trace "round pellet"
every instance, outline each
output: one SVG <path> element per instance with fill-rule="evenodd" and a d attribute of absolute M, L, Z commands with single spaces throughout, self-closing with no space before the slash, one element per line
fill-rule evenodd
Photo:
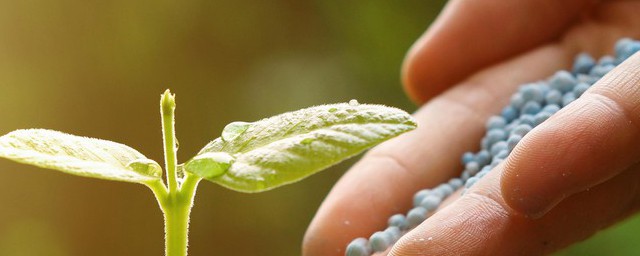
<path fill-rule="evenodd" d="M 422 189 L 414 194 L 413 201 L 413 206 L 415 207 L 419 205 L 425 197 L 431 193 L 431 190 L 429 189 Z"/>
<path fill-rule="evenodd" d="M 453 178 L 448 181 L 450 182 L 448 182 L 451 187 L 455 189 L 454 190 L 459 188 L 463 186 L 464 185 L 463 181 L 459 178 Z"/>
<path fill-rule="evenodd" d="M 582 74 L 578 74 L 577 76 L 577 80 L 580 82 L 587 83 L 585 84 L 592 85 L 600 79 L 600 77 L 596 76 Z"/>
<path fill-rule="evenodd" d="M 513 129 L 513 130 L 511 133 L 511 135 L 518 135 L 522 137 L 524 137 L 532 128 L 530 125 L 526 124 L 522 124 Z"/>
<path fill-rule="evenodd" d="M 615 65 L 615 59 L 611 56 L 602 56 L 598 61 L 598 63 L 597 64 L 602 66 L 609 65 Z"/>
<path fill-rule="evenodd" d="M 442 198 L 437 196 L 432 195 L 428 195 L 430 196 L 425 197 L 421 203 L 420 202 L 420 206 L 428 211 L 433 211 L 438 208 L 441 202 L 442 202 Z"/>
<path fill-rule="evenodd" d="M 433 190 L 441 192 L 444 196 L 443 198 L 445 198 L 452 194 L 453 193 L 455 189 L 450 185 L 447 183 L 443 183 L 439 185 Z"/>
<path fill-rule="evenodd" d="M 507 147 L 510 152 L 513 151 L 513 150 L 517 144 L 518 143 L 519 143 L 522 138 L 522 136 L 515 134 L 513 135 L 511 135 L 507 141 Z"/>
<path fill-rule="evenodd" d="M 487 130 L 497 129 L 501 129 L 502 128 L 506 125 L 506 121 L 504 117 L 500 116 L 493 116 L 489 118 L 485 125 Z"/>
<path fill-rule="evenodd" d="M 552 114 L 548 112 L 541 112 L 537 114 L 536 114 L 534 118 L 534 126 L 536 126 L 547 120 Z"/>
<path fill-rule="evenodd" d="M 394 226 L 389 226 L 391 227 L 387 227 L 384 231 L 386 233 L 391 237 L 391 244 L 395 243 L 401 236 L 401 231 L 398 227 Z"/>
<path fill-rule="evenodd" d="M 479 163 L 475 161 L 471 161 L 465 166 L 465 170 L 467 170 L 472 174 L 478 173 L 476 172 L 479 171 L 480 167 Z"/>
<path fill-rule="evenodd" d="M 598 77 L 602 77 L 605 75 L 615 67 L 614 65 L 597 65 L 590 71 L 589 75 Z"/>
<path fill-rule="evenodd" d="M 507 149 L 507 142 L 505 141 L 501 141 L 494 144 L 491 149 L 491 155 L 494 156 L 498 155 L 498 153 L 502 151 Z"/>
<path fill-rule="evenodd" d="M 542 110 L 542 112 L 546 112 L 552 114 L 554 114 L 560 110 L 560 109 L 559 105 L 553 104 L 547 104 Z"/>
<path fill-rule="evenodd" d="M 540 111 L 542 107 L 541 107 L 540 103 L 539 103 L 535 101 L 528 101 L 523 107 L 521 111 L 524 114 L 534 115 L 538 113 Z"/>
<path fill-rule="evenodd" d="M 416 207 L 412 209 L 407 213 L 407 221 L 409 225 L 410 228 L 414 227 L 418 225 L 424 221 L 427 217 L 427 212 L 425 208 L 420 207 Z"/>
<path fill-rule="evenodd" d="M 375 252 L 380 252 L 384 251 L 393 243 L 393 239 L 392 238 L 389 234 L 382 231 L 377 231 L 369 238 L 369 242 L 374 253 Z"/>
<path fill-rule="evenodd" d="M 575 59 L 572 70 L 574 74 L 588 74 L 592 67 L 596 65 L 594 58 L 589 55 L 590 54 L 584 53 L 580 53 Z"/>
<path fill-rule="evenodd" d="M 473 153 L 471 152 L 466 152 L 462 155 L 461 159 L 461 163 L 464 165 L 465 165 L 469 162 L 474 160 L 475 157 Z"/>
<path fill-rule="evenodd" d="M 482 166 L 488 164 L 491 159 L 491 155 L 489 151 L 487 150 L 482 150 L 476 154 L 476 158 L 475 161 L 479 164 L 477 165 Z"/>
<path fill-rule="evenodd" d="M 540 85 L 534 84 L 529 84 L 521 87 L 520 91 L 524 100 L 528 102 L 535 102 L 540 103 L 542 102 L 544 98 L 542 90 Z"/>
<path fill-rule="evenodd" d="M 563 93 L 565 93 L 573 90 L 573 88 L 577 82 L 575 78 L 574 78 L 572 74 L 564 70 L 563 70 L 556 72 L 552 77 L 549 82 L 551 88 L 559 91 Z"/>
<path fill-rule="evenodd" d="M 552 104 L 561 105 L 562 101 L 562 99 L 563 93 L 558 90 L 552 89 L 554 90 L 550 90 L 545 96 L 545 100 L 547 104 Z"/>
<path fill-rule="evenodd" d="M 535 123 L 535 119 L 533 115 L 529 114 L 524 114 L 526 115 L 522 115 L 519 120 L 520 120 L 520 124 L 526 124 L 533 127 Z"/>
<path fill-rule="evenodd" d="M 359 238 L 353 240 L 353 241 L 349 243 L 346 249 L 346 256 L 368 256 L 370 255 L 372 250 L 371 249 L 368 244 L 368 240 L 365 238 Z"/>
<path fill-rule="evenodd" d="M 397 227 L 402 230 L 406 229 L 408 227 L 408 223 L 405 216 L 402 214 L 394 214 L 396 215 L 392 215 L 388 220 L 388 226 L 393 226 Z"/>
<path fill-rule="evenodd" d="M 512 106 L 517 109 L 521 109 L 524 105 L 526 102 L 522 96 L 522 94 L 521 93 L 517 93 L 511 96 L 511 106 Z"/>
<path fill-rule="evenodd" d="M 501 116 L 508 122 L 510 122 L 516 118 L 519 114 L 518 111 L 519 113 L 518 109 L 510 105 L 502 109 Z"/>
<path fill-rule="evenodd" d="M 572 92 L 567 92 L 563 97 L 563 106 L 567 106 L 568 105 L 572 102 L 576 100 L 576 97 L 574 93 Z"/>
<path fill-rule="evenodd" d="M 499 141 L 506 139 L 507 135 L 504 130 L 499 129 L 495 129 L 487 132 L 486 137 L 488 141 L 488 145 L 487 145 L 489 148 L 494 144 Z"/>
<path fill-rule="evenodd" d="M 467 188 L 467 189 L 474 185 L 474 184 L 480 179 L 476 177 L 473 177 L 469 178 L 465 184 L 465 188 Z"/>
<path fill-rule="evenodd" d="M 579 82 L 574 88 L 573 92 L 576 97 L 579 97 L 590 88 L 589 84 L 583 82 Z"/>

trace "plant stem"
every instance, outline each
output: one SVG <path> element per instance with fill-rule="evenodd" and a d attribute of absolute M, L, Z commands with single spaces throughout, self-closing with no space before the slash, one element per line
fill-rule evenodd
<path fill-rule="evenodd" d="M 180 193 L 184 195 L 191 195 L 191 201 L 195 195 L 197 187 L 202 178 L 196 175 L 190 173 L 186 173 L 185 176 L 184 180 L 180 189 Z"/>
<path fill-rule="evenodd" d="M 188 236 L 188 230 L 190 210 L 192 205 L 184 201 L 180 194 L 174 194 L 174 196 L 170 196 L 167 207 L 163 208 L 163 212 L 165 221 L 165 256 L 187 256 Z"/>
<path fill-rule="evenodd" d="M 176 160 L 175 129 L 175 115 L 174 115 L 176 103 L 175 102 L 175 96 L 171 94 L 167 89 L 161 97 L 161 109 L 162 122 L 163 142 L 164 148 L 165 166 L 169 193 L 172 194 L 178 190 L 176 168 L 177 167 Z"/>
<path fill-rule="evenodd" d="M 187 256 L 189 215 L 192 207 L 196 189 L 201 178 L 189 174 L 185 174 L 184 181 L 181 186 L 178 184 L 177 167 L 175 125 L 175 98 L 168 89 L 161 97 L 160 106 L 161 113 L 166 175 L 168 185 L 166 189 L 163 184 L 149 184 L 155 195 L 162 210 L 165 222 L 165 256 Z"/>
<path fill-rule="evenodd" d="M 191 209 L 193 205 L 193 200 L 200 178 L 194 175 L 187 174 L 185 181 L 177 193 L 167 194 L 160 202 L 165 221 L 165 256 L 187 256 L 189 218 Z"/>

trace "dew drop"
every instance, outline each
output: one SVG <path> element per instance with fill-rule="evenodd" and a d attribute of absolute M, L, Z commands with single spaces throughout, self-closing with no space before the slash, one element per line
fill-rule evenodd
<path fill-rule="evenodd" d="M 300 143 L 304 145 L 308 145 L 312 143 L 315 139 L 313 138 L 307 138 L 303 139 Z"/>
<path fill-rule="evenodd" d="M 222 132 L 221 136 L 224 141 L 231 141 L 235 139 L 241 135 L 243 133 L 250 127 L 251 123 L 237 121 L 239 122 L 232 122 L 225 126 Z"/>
<path fill-rule="evenodd" d="M 359 104 L 359 103 L 356 99 L 352 99 L 347 103 L 351 106 L 358 106 Z"/>
<path fill-rule="evenodd" d="M 212 179 L 225 173 L 230 167 L 235 160 L 235 158 L 228 154 L 223 152 L 209 152 L 197 156 L 185 163 L 184 168 L 187 172 L 193 173 L 201 177 Z"/>
<path fill-rule="evenodd" d="M 162 175 L 162 169 L 158 163 L 150 159 L 137 159 L 132 161 L 127 164 L 127 168 L 128 168 L 140 174 L 148 176 L 157 177 L 161 177 Z"/>

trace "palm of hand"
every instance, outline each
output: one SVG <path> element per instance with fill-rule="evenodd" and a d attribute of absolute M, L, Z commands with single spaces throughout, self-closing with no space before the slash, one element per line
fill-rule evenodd
<path fill-rule="evenodd" d="M 404 70 L 404 82 L 409 93 L 419 102 L 431 99 L 415 115 L 421 125 L 417 131 L 384 144 L 368 153 L 336 186 L 319 211 L 305 238 L 305 255 L 341 255 L 345 244 L 355 237 L 368 235 L 384 226 L 387 217 L 410 208 L 410 197 L 417 190 L 436 185 L 460 173 L 459 156 L 463 152 L 477 147 L 486 119 L 508 103 L 509 96 L 519 84 L 546 78 L 558 69 L 567 69 L 576 53 L 585 51 L 597 56 L 610 52 L 615 41 L 622 37 L 640 38 L 640 16 L 636 15 L 640 3 L 627 1 L 610 1 L 593 4 L 582 1 L 541 3 L 537 1 L 523 1 L 516 3 L 496 3 L 492 6 L 482 2 L 458 1 L 450 4 L 438 21 L 410 52 Z M 611 130 L 601 122 L 586 128 L 580 128 L 599 115 L 616 124 L 596 103 L 595 112 L 568 110 L 551 125 L 525 143 L 513 158 L 497 168 L 469 193 L 458 200 L 453 196 L 443 204 L 452 204 L 435 215 L 402 239 L 391 255 L 521 253 L 534 254 L 551 252 L 582 239 L 636 211 L 639 205 L 636 193 L 640 172 L 630 159 L 639 159 L 632 145 L 611 143 L 599 146 Z M 522 175 L 528 179 L 518 179 L 513 170 L 540 168 L 540 161 L 550 161 L 547 166 L 559 165 L 569 168 L 600 171 L 588 178 L 579 178 L 587 172 L 576 171 L 575 187 L 564 188 L 570 192 L 545 205 L 551 207 L 542 218 L 531 219 L 521 214 L 528 206 L 510 202 L 508 191 L 525 186 L 530 193 L 546 189 L 554 180 L 530 179 L 534 175 Z M 565 150 L 579 156 L 590 156 L 600 150 L 609 150 L 615 153 L 578 164 L 535 151 L 555 141 L 559 145 L 555 150 Z M 592 94 L 611 98 L 623 92 L 603 86 Z M 627 69 L 622 72 L 640 75 L 640 61 L 637 54 Z M 637 130 L 618 133 L 625 139 L 634 142 L 638 140 Z M 564 133 L 550 131 L 561 126 L 580 131 Z M 587 110 L 598 97 L 581 101 Z M 636 102 L 623 100 L 630 110 L 635 110 Z M 635 123 L 640 115 L 636 111 L 630 120 Z M 356 200 L 364 195 L 372 195 L 370 200 Z M 427 244 L 418 238 L 433 237 Z"/>

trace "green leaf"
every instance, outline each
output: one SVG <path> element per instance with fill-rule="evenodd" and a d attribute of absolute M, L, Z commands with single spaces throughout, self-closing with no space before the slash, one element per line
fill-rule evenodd
<path fill-rule="evenodd" d="M 0 156 L 14 161 L 60 171 L 67 173 L 81 176 L 112 180 L 139 183 L 144 183 L 155 180 L 161 179 L 162 171 L 159 165 L 135 150 L 125 145 L 109 141 L 71 135 L 56 131 L 41 129 L 28 129 L 26 130 L 17 130 L 0 137 Z"/>
<path fill-rule="evenodd" d="M 221 137 L 211 142 L 202 149 L 194 159 L 209 153 L 223 152 L 232 156 L 235 160 L 224 174 L 213 177 L 205 176 L 201 173 L 210 173 L 186 164 L 185 170 L 228 188 L 243 192 L 259 192 L 297 181 L 337 163 L 383 141 L 415 128 L 416 124 L 413 118 L 407 113 L 399 109 L 378 105 L 359 104 L 354 101 L 348 103 L 318 106 L 286 113 L 251 123 L 235 122 L 225 127 Z"/>

